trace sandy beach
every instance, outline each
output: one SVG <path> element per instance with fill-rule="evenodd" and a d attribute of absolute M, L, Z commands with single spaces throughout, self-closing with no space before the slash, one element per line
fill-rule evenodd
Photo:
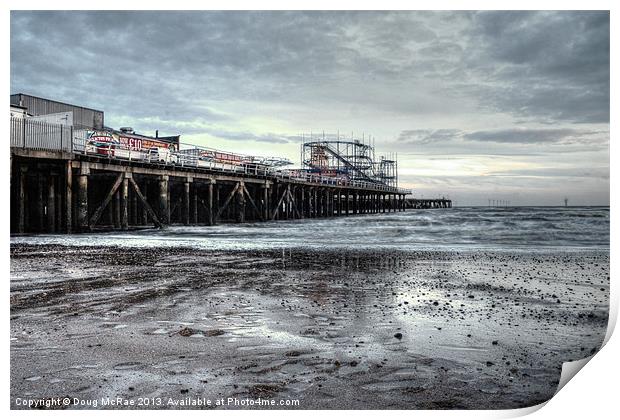
<path fill-rule="evenodd" d="M 52 408 L 94 408 L 85 404 L 93 400 L 98 408 L 119 408 L 101 401 L 139 401 L 146 405 L 120 408 L 143 408 L 459 409 L 499 409 L 531 406 L 549 399 L 555 391 L 563 362 L 592 355 L 602 343 L 608 317 L 609 257 L 606 251 L 516 253 L 484 251 L 459 252 L 441 251 L 326 251 L 293 249 L 268 251 L 224 252 L 178 248 L 67 247 L 55 245 L 11 245 L 11 407 L 22 408 L 28 399 L 70 398 L 70 404 Z M 275 405 L 257 405 L 261 401 L 275 401 Z"/>

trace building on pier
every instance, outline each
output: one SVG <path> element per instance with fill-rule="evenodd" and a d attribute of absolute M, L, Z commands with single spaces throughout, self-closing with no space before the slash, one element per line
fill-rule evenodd
<path fill-rule="evenodd" d="M 11 106 L 15 106 L 22 107 L 29 116 L 38 116 L 70 112 L 72 115 L 72 125 L 77 128 L 87 128 L 100 130 L 104 128 L 104 112 L 94 109 L 30 95 L 21 93 L 10 95 L 10 102 Z"/>

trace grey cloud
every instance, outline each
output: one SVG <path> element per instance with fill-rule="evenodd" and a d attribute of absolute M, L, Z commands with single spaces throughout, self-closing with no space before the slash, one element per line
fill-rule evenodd
<path fill-rule="evenodd" d="M 564 144 L 607 145 L 609 132 L 605 130 L 592 130 L 569 128 L 533 128 L 515 127 L 506 129 L 488 130 L 482 130 L 470 132 L 455 129 L 415 130 L 405 130 L 400 133 L 397 139 L 398 142 L 420 145 L 427 145 L 441 143 L 445 146 L 449 146 L 449 143 L 468 142 L 488 142 L 531 145 Z"/>
<path fill-rule="evenodd" d="M 583 11 L 579 12 L 481 12 L 473 15 L 473 24 L 469 32 L 470 42 L 468 66 L 472 72 L 484 75 L 489 84 L 480 84 L 471 88 L 488 99 L 487 105 L 498 109 L 532 117 L 579 122 L 602 123 L 609 121 L 609 72 L 610 68 L 609 11 Z"/>
<path fill-rule="evenodd" d="M 446 129 L 428 130 L 421 129 L 417 130 L 405 130 L 400 133 L 397 139 L 398 142 L 405 142 L 419 144 L 428 144 L 440 142 L 449 142 L 462 137 L 463 133 L 461 130 L 451 129 Z"/>
<path fill-rule="evenodd" d="M 181 121 L 154 119 L 147 118 L 143 119 L 134 119 L 135 125 L 132 127 L 142 134 L 151 133 L 158 130 L 161 135 L 174 135 L 178 134 L 187 135 L 209 135 L 220 139 L 227 140 L 244 142 L 245 141 L 251 141 L 275 144 L 300 143 L 300 136 L 277 133 L 254 133 L 246 131 L 240 131 L 223 129 L 200 120 L 190 121 Z M 128 121 L 127 117 L 124 116 L 119 118 L 124 121 Z M 181 142 L 187 143 L 183 136 Z"/>
<path fill-rule="evenodd" d="M 555 178 L 598 178 L 606 180 L 609 180 L 610 174 L 610 167 L 604 167 L 582 168 L 574 167 L 570 168 L 558 167 L 540 167 L 542 168 L 528 169 L 516 169 L 508 171 L 494 172 L 490 174 L 491 176 L 510 177 L 532 177 Z"/>
<path fill-rule="evenodd" d="M 469 140 L 487 142 L 531 144 L 588 144 L 599 143 L 601 140 L 600 135 L 606 132 L 587 130 L 583 130 L 568 128 L 549 128 L 541 129 L 537 128 L 531 129 L 518 127 L 509 129 L 477 131 L 465 134 L 462 138 Z M 605 142 L 605 138 L 601 141 Z"/>
<path fill-rule="evenodd" d="M 240 132 L 223 130 L 213 129 L 209 129 L 204 131 L 213 136 L 221 138 L 221 139 L 237 141 L 253 141 L 269 143 L 282 144 L 293 142 L 299 142 L 299 137 L 273 133 L 257 134 L 249 132 Z"/>
<path fill-rule="evenodd" d="M 273 102 L 292 102 L 304 96 L 311 96 L 318 86 L 338 84 L 359 69 L 365 69 L 364 74 L 379 74 L 385 63 L 380 55 L 364 54 L 354 48 L 355 41 L 344 29 L 352 27 L 363 28 L 375 15 L 348 13 L 192 12 L 13 12 L 11 60 L 13 90 L 55 97 L 104 109 L 109 113 L 158 116 L 172 118 L 203 118 L 212 120 L 213 115 L 196 106 L 196 99 L 202 98 L 214 102 L 225 100 L 240 100 Z M 347 95 L 336 89 L 331 96 L 325 95 L 321 100 L 331 102 Z"/>
<path fill-rule="evenodd" d="M 342 101 L 364 102 L 402 112 L 424 112 L 424 108 L 442 109 L 428 99 L 439 93 L 447 97 L 470 93 L 484 107 L 540 119 L 554 119 L 587 122 L 607 121 L 609 112 L 609 16 L 605 13 L 587 12 L 489 13 L 449 12 L 46 12 L 16 12 L 11 13 L 11 89 L 81 101 L 92 101 L 93 106 L 120 113 L 123 108 L 166 116 L 213 117 L 194 105 L 194 98 L 207 98 L 212 101 L 237 99 L 287 103 L 304 100 L 334 105 Z M 399 92 L 411 90 L 410 101 L 400 97 Z M 432 91 L 426 95 L 415 95 L 421 88 Z"/>

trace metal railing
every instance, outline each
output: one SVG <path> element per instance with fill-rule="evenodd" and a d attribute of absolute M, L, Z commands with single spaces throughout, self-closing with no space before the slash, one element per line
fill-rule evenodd
<path fill-rule="evenodd" d="M 69 126 L 29 120 L 25 118 L 11 117 L 10 147 L 38 150 L 61 151 L 119 161 L 131 161 L 154 164 L 171 169 L 180 168 L 202 169 L 227 174 L 253 176 L 266 178 L 298 181 L 331 186 L 348 186 L 400 194 L 410 194 L 407 190 L 378 183 L 335 177 L 324 176 L 299 170 L 280 169 L 267 165 L 248 162 L 222 161 L 202 157 L 201 152 L 214 150 L 185 143 L 180 144 L 180 150 L 173 152 L 167 149 L 155 147 L 147 148 L 130 147 L 123 144 L 94 142 L 90 140 L 88 130 Z"/>
<path fill-rule="evenodd" d="M 38 150 L 50 150 L 72 152 L 73 127 L 59 124 L 55 124 L 39 121 L 33 121 L 26 118 L 20 118 L 14 117 L 10 119 L 10 146 Z"/>

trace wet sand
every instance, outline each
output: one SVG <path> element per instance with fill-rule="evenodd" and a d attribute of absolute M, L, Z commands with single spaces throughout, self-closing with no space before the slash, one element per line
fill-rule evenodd
<path fill-rule="evenodd" d="M 589 356 L 599 348 L 605 335 L 609 297 L 609 255 L 600 251 L 527 253 L 483 252 L 426 252 L 282 251 L 220 252 L 185 249 L 89 248 L 13 244 L 11 250 L 11 407 L 20 408 L 15 399 L 68 397 L 84 399 L 121 398 L 161 403 L 127 408 L 459 409 L 499 409 L 531 406 L 549 399 L 555 392 L 563 362 Z M 295 407 L 278 406 L 214 405 L 219 398 L 299 400 Z M 213 405 L 189 406 L 168 405 L 170 399 L 178 403 L 200 397 L 209 399 Z M 91 408 L 72 404 L 63 408 Z"/>

